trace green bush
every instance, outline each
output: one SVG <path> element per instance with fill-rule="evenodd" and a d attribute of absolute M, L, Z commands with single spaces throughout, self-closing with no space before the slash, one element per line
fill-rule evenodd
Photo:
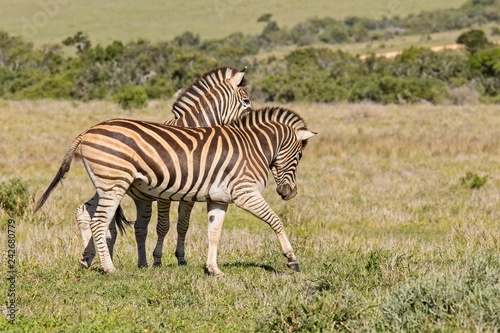
<path fill-rule="evenodd" d="M 70 73 L 66 73 L 66 74 L 54 76 L 50 76 L 37 83 L 18 92 L 15 96 L 18 98 L 33 99 L 31 100 L 48 98 L 55 99 L 69 99 L 72 97 L 71 94 L 73 87 L 72 77 L 73 77 Z"/>
<path fill-rule="evenodd" d="M 479 90 L 482 95 L 480 98 L 481 101 L 487 103 L 498 103 L 500 99 L 500 47 L 494 47 L 477 52 L 469 57 L 467 64 L 468 70 L 468 78 Z"/>
<path fill-rule="evenodd" d="M 136 108 L 141 108 L 147 105 L 148 96 L 144 87 L 135 86 L 131 85 L 124 85 L 121 89 L 117 94 L 112 97 L 121 107 L 125 109 Z"/>
<path fill-rule="evenodd" d="M 466 49 L 473 54 L 481 50 L 487 49 L 492 46 L 492 43 L 488 40 L 483 30 L 473 29 L 463 33 L 457 38 L 456 42 L 459 44 L 464 44 Z"/>
<path fill-rule="evenodd" d="M 440 103 L 448 94 L 446 87 L 442 82 L 435 80 L 416 77 L 398 78 L 387 76 L 379 77 L 372 75 L 373 76 L 360 77 L 352 87 L 349 97 L 349 101 L 354 102 L 367 101 L 371 101 L 379 103 L 388 104 L 416 103 L 424 101 L 432 103 Z"/>
<path fill-rule="evenodd" d="M 357 80 L 352 87 L 348 99 L 351 102 L 358 102 L 367 101 L 382 102 L 383 92 L 381 88 L 379 80 L 373 76 L 368 76 L 363 79 Z"/>
<path fill-rule="evenodd" d="M 484 186 L 488 178 L 488 175 L 483 176 L 479 176 L 478 174 L 471 172 L 467 172 L 466 175 L 460 178 L 460 182 L 462 186 L 467 188 L 474 189 L 479 189 Z"/>
<path fill-rule="evenodd" d="M 149 99 L 154 99 L 169 98 L 173 96 L 177 90 L 177 81 L 169 79 L 164 76 L 156 76 L 147 82 L 147 83 L 144 87 L 146 94 Z"/>
<path fill-rule="evenodd" d="M 24 89 L 34 85 L 41 81 L 47 77 L 46 73 L 39 69 L 28 69 L 21 71 L 17 71 L 14 77 L 7 86 L 7 90 L 14 95 Z"/>
<path fill-rule="evenodd" d="M 8 181 L 0 183 L 0 208 L 7 212 L 9 214 L 17 216 L 22 216 L 28 208 L 30 202 L 31 196 L 29 192 L 29 186 L 28 182 L 16 177 Z"/>

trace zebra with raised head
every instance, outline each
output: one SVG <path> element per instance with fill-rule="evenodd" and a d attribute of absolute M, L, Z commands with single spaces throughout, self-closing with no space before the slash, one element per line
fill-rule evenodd
<path fill-rule="evenodd" d="M 107 246 L 105 233 L 125 193 L 141 200 L 165 199 L 171 201 L 208 202 L 208 236 L 209 244 L 206 268 L 209 274 L 216 276 L 222 275 L 216 260 L 218 243 L 220 238 L 224 217 L 229 203 L 233 203 L 269 224 L 278 237 L 289 267 L 299 272 L 298 262 L 280 219 L 267 204 L 261 194 L 267 183 L 268 170 L 271 170 L 276 182 L 276 192 L 287 201 L 297 195 L 296 170 L 308 139 L 317 133 L 307 130 L 306 124 L 298 114 L 284 108 L 274 107 L 255 111 L 228 125 L 196 128 L 183 128 L 148 122 L 123 119 L 109 120 L 94 126 L 81 133 L 72 143 L 56 176 L 36 205 L 35 212 L 42 206 L 56 186 L 68 171 L 75 151 L 80 145 L 82 160 L 99 196 L 98 205 L 90 226 L 94 237 L 103 270 L 107 272 L 115 271 Z"/>
<path fill-rule="evenodd" d="M 174 118 L 164 123 L 175 126 L 192 127 L 222 125 L 230 122 L 253 110 L 248 94 L 243 88 L 246 83 L 244 77 L 246 67 L 240 71 L 234 68 L 226 67 L 221 67 L 206 73 L 183 92 L 173 105 Z M 77 208 L 75 216 L 83 239 L 84 249 L 80 263 L 82 267 L 89 268 L 95 256 L 95 249 L 90 228 L 90 222 L 97 206 L 98 198 L 97 191 L 93 198 Z M 134 225 L 138 254 L 138 267 L 147 267 L 146 249 L 145 245 L 150 217 L 152 212 L 151 201 L 147 200 L 143 201 L 135 200 L 137 208 L 137 220 Z M 153 253 L 154 266 L 161 266 L 163 243 L 170 226 L 169 216 L 170 206 L 170 201 L 161 199 L 158 203 L 157 243 Z M 190 202 L 180 202 L 177 227 L 178 237 L 177 246 L 175 254 L 180 265 L 185 265 L 185 238 L 189 224 L 190 216 L 194 203 Z M 107 234 L 107 242 L 111 257 L 117 235 L 115 220 L 113 220 Z M 119 222 L 125 220 L 120 208 L 117 212 Z M 118 223 L 118 227 L 123 230 L 123 225 Z"/>

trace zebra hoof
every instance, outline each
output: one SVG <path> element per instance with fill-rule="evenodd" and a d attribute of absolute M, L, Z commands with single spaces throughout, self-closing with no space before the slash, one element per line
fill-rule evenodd
<path fill-rule="evenodd" d="M 80 268 L 84 269 L 88 269 L 90 268 L 90 264 L 88 260 L 87 262 L 87 259 L 83 258 L 81 260 L 80 258 L 79 265 L 80 263 Z"/>
<path fill-rule="evenodd" d="M 218 279 L 221 278 L 225 278 L 225 274 L 221 271 L 219 269 L 213 270 L 208 269 L 208 267 L 205 267 L 205 274 L 206 274 L 213 277 Z"/>
<path fill-rule="evenodd" d="M 187 265 L 187 261 L 184 259 L 180 259 L 182 260 L 178 260 L 178 265 L 181 266 L 185 266 Z"/>
<path fill-rule="evenodd" d="M 297 272 L 300 272 L 299 264 L 296 262 L 291 262 L 287 263 L 288 267 L 293 270 Z"/>

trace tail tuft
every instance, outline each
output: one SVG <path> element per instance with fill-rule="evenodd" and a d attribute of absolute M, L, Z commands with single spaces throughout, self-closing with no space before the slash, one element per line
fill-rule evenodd
<path fill-rule="evenodd" d="M 130 227 L 133 223 L 133 222 L 127 220 L 124 214 L 123 210 L 120 205 L 117 209 L 115 214 L 115 218 L 116 224 L 121 234 L 125 234 L 126 232 L 125 225 Z"/>

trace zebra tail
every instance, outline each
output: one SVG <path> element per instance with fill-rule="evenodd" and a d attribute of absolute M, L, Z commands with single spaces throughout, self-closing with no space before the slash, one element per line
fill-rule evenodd
<path fill-rule="evenodd" d="M 125 225 L 130 227 L 133 223 L 133 222 L 127 220 L 121 207 L 121 205 L 119 205 L 117 209 L 115 214 L 115 218 L 116 224 L 121 234 L 125 234 L 126 232 Z"/>
<path fill-rule="evenodd" d="M 34 212 L 35 213 L 41 208 L 52 192 L 58 184 L 64 177 L 67 172 L 69 171 L 72 159 L 73 159 L 75 152 L 77 148 L 83 139 L 85 132 L 80 134 L 77 138 L 74 139 L 68 150 L 58 171 L 56 175 L 47 189 L 42 196 L 37 202 L 35 207 Z"/>

